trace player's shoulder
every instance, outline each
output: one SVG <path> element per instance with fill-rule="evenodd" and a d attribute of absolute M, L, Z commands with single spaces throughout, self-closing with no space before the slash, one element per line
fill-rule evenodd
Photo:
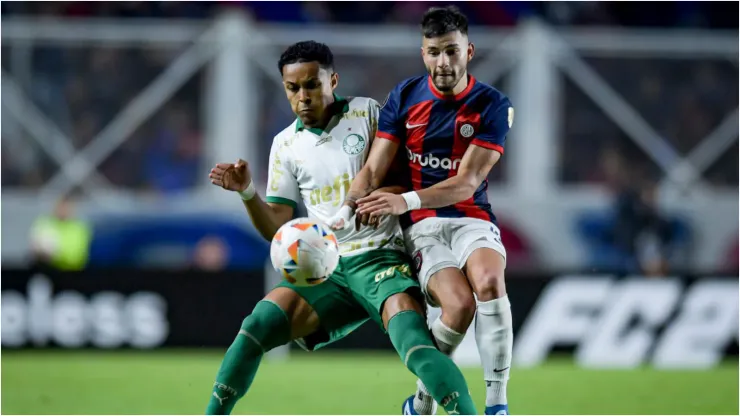
<path fill-rule="evenodd" d="M 417 76 L 405 79 L 397 84 L 396 85 L 387 96 L 381 106 L 384 107 L 389 101 L 394 103 L 397 108 L 403 107 L 403 103 L 414 100 L 413 97 L 418 91 L 423 91 L 419 88 L 425 84 L 427 76 Z"/>
<path fill-rule="evenodd" d="M 292 123 L 276 134 L 273 138 L 273 144 L 278 146 L 278 148 L 289 147 L 295 140 L 295 139 L 300 133 L 297 129 L 297 119 L 292 122 Z"/>
<path fill-rule="evenodd" d="M 393 92 L 401 96 L 405 96 L 416 90 L 416 88 L 425 83 L 428 76 L 423 75 L 407 78 L 400 82 L 394 87 Z"/>
<path fill-rule="evenodd" d="M 368 97 L 345 97 L 350 111 L 354 109 L 359 110 L 365 110 L 370 108 L 374 106 L 379 106 L 378 102 L 372 98 Z"/>
<path fill-rule="evenodd" d="M 474 88 L 476 91 L 478 96 L 482 97 L 494 107 L 503 104 L 511 105 L 509 97 L 504 93 L 493 86 L 482 82 L 476 79 Z"/>

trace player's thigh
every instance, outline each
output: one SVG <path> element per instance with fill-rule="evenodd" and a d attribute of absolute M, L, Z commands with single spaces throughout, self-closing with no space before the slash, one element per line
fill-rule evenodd
<path fill-rule="evenodd" d="M 294 338 L 301 347 L 308 350 L 315 350 L 338 340 L 342 338 L 367 321 L 368 317 L 367 313 L 354 299 L 348 287 L 344 286 L 340 269 L 330 279 L 318 285 L 307 287 L 299 287 L 283 280 L 273 291 L 282 288 L 296 293 L 302 300 L 296 309 L 300 317 L 307 317 L 306 324 L 302 329 L 300 333 L 296 332 Z M 306 310 L 306 306 L 312 310 L 309 314 Z"/>
<path fill-rule="evenodd" d="M 382 309 L 382 322 L 384 330 L 387 331 L 390 320 L 396 315 L 401 312 L 409 311 L 413 311 L 424 317 L 426 316 L 426 311 L 423 305 L 423 300 L 420 300 L 420 296 L 415 296 L 411 293 L 407 292 L 401 292 L 390 295 L 383 304 Z"/>
<path fill-rule="evenodd" d="M 343 258 L 343 263 L 346 267 L 349 285 L 357 302 L 363 306 L 372 320 L 376 322 L 381 328 L 386 329 L 385 309 L 389 306 L 392 308 L 401 306 L 408 307 L 416 306 L 416 310 L 422 311 L 423 298 L 418 281 L 414 278 L 408 255 L 404 252 L 391 249 L 379 249 L 352 256 Z M 386 303 L 391 300 L 391 304 Z"/>
<path fill-rule="evenodd" d="M 320 326 L 320 320 L 318 315 L 311 305 L 292 288 L 285 286 L 278 286 L 268 293 L 263 299 L 274 303 L 284 311 L 290 323 L 291 329 L 291 339 L 297 339 L 308 335 L 316 331 Z"/>
<path fill-rule="evenodd" d="M 463 270 L 480 301 L 485 301 L 500 297 L 506 294 L 504 275 L 506 264 L 506 250 L 502 243 L 499 229 L 495 224 L 482 220 L 466 218 L 458 221 L 458 227 L 453 231 L 451 244 L 453 252 L 457 258 L 461 269 Z"/>
<path fill-rule="evenodd" d="M 434 275 L 436 281 L 439 276 L 445 277 L 452 272 L 442 270 L 458 268 L 457 260 L 447 241 L 444 223 L 432 218 L 416 223 L 404 232 L 406 246 L 411 255 L 419 283 L 428 303 L 433 306 L 441 306 L 430 293 L 430 282 Z"/>

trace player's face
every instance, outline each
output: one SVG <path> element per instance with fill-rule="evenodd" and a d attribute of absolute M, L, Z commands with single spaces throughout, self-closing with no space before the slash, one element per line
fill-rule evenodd
<path fill-rule="evenodd" d="M 338 83 L 338 75 L 323 68 L 316 62 L 304 62 L 285 65 L 283 69 L 283 82 L 286 94 L 293 111 L 306 127 L 312 127 L 320 124 L 323 120 L 325 110 L 333 101 L 333 92 Z"/>
<path fill-rule="evenodd" d="M 468 41 L 468 38 L 459 31 L 454 31 L 438 37 L 430 38 L 423 37 L 422 46 L 422 55 L 426 69 L 430 75 L 436 88 L 441 92 L 451 92 L 467 73 L 467 65 L 474 55 L 474 45 Z"/>

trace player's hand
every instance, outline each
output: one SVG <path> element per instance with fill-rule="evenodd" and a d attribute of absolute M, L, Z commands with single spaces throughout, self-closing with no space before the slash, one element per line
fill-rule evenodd
<path fill-rule="evenodd" d="M 219 186 L 227 190 L 239 192 L 245 191 L 251 182 L 251 175 L 248 167 L 248 163 L 242 159 L 238 159 L 236 163 L 232 164 L 226 163 L 218 163 L 211 171 L 209 175 L 212 184 Z"/>
<path fill-rule="evenodd" d="M 372 216 L 369 214 L 360 214 L 358 213 L 355 218 L 355 227 L 358 232 L 362 226 L 369 226 L 375 229 L 379 227 L 381 220 L 381 216 Z"/>
<path fill-rule="evenodd" d="M 337 213 L 333 217 L 328 220 L 328 224 L 331 229 L 335 231 L 343 230 L 349 227 L 350 223 L 350 219 L 353 215 L 352 208 L 344 204 Z"/>
<path fill-rule="evenodd" d="M 406 201 L 401 195 L 382 192 L 379 192 L 362 198 L 357 201 L 358 206 L 357 213 L 358 216 L 369 215 L 368 222 L 379 221 L 379 217 L 383 215 L 400 215 L 406 212 L 408 208 Z"/>

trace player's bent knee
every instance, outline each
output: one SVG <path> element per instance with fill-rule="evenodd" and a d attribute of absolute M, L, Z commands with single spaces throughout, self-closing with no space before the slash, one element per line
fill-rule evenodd
<path fill-rule="evenodd" d="M 502 272 L 497 272 L 496 270 L 484 269 L 477 274 L 474 285 L 474 290 L 480 301 L 485 301 L 495 299 L 503 296 L 506 294 L 505 290 L 504 277 Z"/>
<path fill-rule="evenodd" d="M 387 331 L 390 320 L 399 313 L 406 311 L 413 311 L 417 313 L 421 316 L 425 316 L 424 310 L 419 302 L 409 293 L 404 292 L 402 293 L 397 293 L 389 297 L 384 303 L 382 307 L 382 318 L 384 327 Z"/>
<path fill-rule="evenodd" d="M 449 300 L 448 300 L 442 304 L 442 311 L 443 321 L 451 328 L 459 332 L 464 333 L 472 321 L 475 315 L 476 307 L 475 297 L 470 293 L 460 293 L 454 296 L 449 296 Z M 449 316 L 449 321 L 445 318 L 445 314 Z"/>
<path fill-rule="evenodd" d="M 442 310 L 442 321 L 449 327 L 460 333 L 464 333 L 474 318 L 476 310 L 476 302 L 472 292 L 469 286 L 466 284 L 447 289 L 439 292 L 436 297 Z"/>
<path fill-rule="evenodd" d="M 272 302 L 282 310 L 290 323 L 290 327 L 291 339 L 301 338 L 309 335 L 317 330 L 320 325 L 320 320 L 318 315 L 306 300 L 293 290 L 287 287 L 277 287 L 265 296 L 264 300 Z"/>
<path fill-rule="evenodd" d="M 285 344 L 291 340 L 290 335 L 290 325 L 286 313 L 276 304 L 269 300 L 261 300 L 255 307 L 250 315 L 246 317 L 243 321 L 237 337 L 245 337 L 249 342 L 247 343 L 253 347 L 246 350 L 251 355 L 258 355 L 267 352 L 274 348 Z"/>
<path fill-rule="evenodd" d="M 484 248 L 474 251 L 468 260 L 466 267 L 466 274 L 477 296 L 479 301 L 486 301 L 505 296 L 504 261 L 501 255 L 497 252 L 491 249 Z"/>
<path fill-rule="evenodd" d="M 394 347 L 406 366 L 408 367 L 410 358 L 417 350 L 427 348 L 436 349 L 426 325 L 426 319 L 416 311 L 406 310 L 393 315 L 387 324 L 389 336 Z"/>

